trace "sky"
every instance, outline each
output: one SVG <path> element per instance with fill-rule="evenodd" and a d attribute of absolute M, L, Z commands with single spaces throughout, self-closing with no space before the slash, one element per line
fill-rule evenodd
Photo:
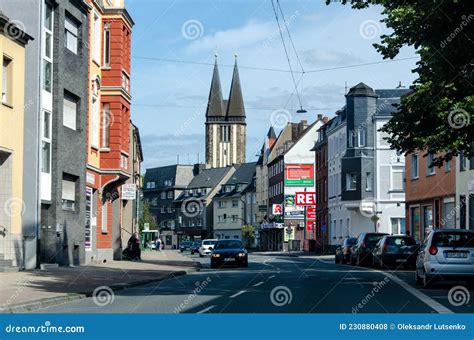
<path fill-rule="evenodd" d="M 294 50 L 279 12 L 279 18 L 291 68 L 296 81 L 301 103 L 307 113 L 296 113 L 300 105 L 273 9 L 271 0 L 126 0 L 127 9 L 135 22 L 132 38 L 132 120 L 139 127 L 144 155 L 143 169 L 177 163 L 178 156 L 180 164 L 192 164 L 204 161 L 205 135 L 205 112 L 213 69 L 214 55 L 218 54 L 219 69 L 224 98 L 228 97 L 234 60 L 236 53 L 247 116 L 247 161 L 255 160 L 270 126 L 274 126 L 277 133 L 287 121 L 297 122 L 305 118 L 310 124 L 320 114 L 330 117 L 345 103 L 346 83 L 348 88 L 362 82 L 376 89 L 393 88 L 399 85 L 409 86 L 417 78 L 413 72 L 417 58 L 413 48 L 403 48 L 398 58 L 412 58 L 400 61 L 366 66 L 326 70 L 336 67 L 384 61 L 372 44 L 380 41 L 380 35 L 390 31 L 380 22 L 382 7 L 373 7 L 363 10 L 356 10 L 336 2 L 326 5 L 324 0 L 279 0 L 293 41 Z M 189 61 L 194 63 L 172 62 L 168 60 Z"/>

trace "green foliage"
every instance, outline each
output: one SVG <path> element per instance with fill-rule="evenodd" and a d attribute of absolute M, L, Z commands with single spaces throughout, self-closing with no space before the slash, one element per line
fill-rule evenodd
<path fill-rule="evenodd" d="M 151 213 L 150 210 L 150 206 L 149 202 L 145 201 L 143 201 L 143 214 L 139 221 L 139 225 L 140 233 L 144 228 L 144 223 L 149 223 L 150 229 L 151 230 L 156 230 L 157 228 L 157 224 L 154 217 Z"/>
<path fill-rule="evenodd" d="M 474 100 L 474 15 L 472 0 L 409 0 L 345 1 L 341 4 L 351 4 L 353 8 L 359 9 L 374 5 L 383 5 L 384 24 L 392 31 L 381 36 L 381 43 L 374 46 L 384 59 L 396 57 L 403 46 L 413 46 L 421 58 L 413 71 L 419 75 L 411 88 L 414 92 L 402 98 L 398 111 L 382 130 L 389 134 L 388 141 L 394 149 L 407 153 L 420 149 L 437 155 L 434 163 L 439 166 L 445 161 L 462 152 L 468 157 L 474 156 L 473 142 L 474 138 L 473 118 Z"/>

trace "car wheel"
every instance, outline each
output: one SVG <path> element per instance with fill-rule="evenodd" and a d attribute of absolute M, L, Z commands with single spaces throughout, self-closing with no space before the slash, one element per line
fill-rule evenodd
<path fill-rule="evenodd" d="M 356 266 L 361 266 L 362 265 L 360 256 L 358 254 L 356 257 Z"/>
<path fill-rule="evenodd" d="M 383 269 L 384 267 L 383 259 L 380 259 L 379 265 L 380 269 Z"/>
<path fill-rule="evenodd" d="M 336 254 L 335 259 L 335 264 L 339 264 L 341 262 Z"/>
<path fill-rule="evenodd" d="M 212 262 L 211 261 L 210 268 L 212 269 L 216 268 L 216 265 Z"/>
<path fill-rule="evenodd" d="M 244 262 L 243 266 L 244 268 L 248 268 L 248 261 Z"/>
<path fill-rule="evenodd" d="M 421 277 L 418 274 L 418 270 L 419 269 L 415 268 L 415 282 L 417 286 L 421 286 L 423 282 Z"/>
<path fill-rule="evenodd" d="M 432 285 L 434 281 L 433 277 L 427 274 L 426 271 L 423 270 L 424 274 L 422 280 L 423 288 L 430 288 Z"/>
<path fill-rule="evenodd" d="M 201 258 L 204 256 L 200 253 L 199 256 Z"/>
<path fill-rule="evenodd" d="M 351 265 L 355 265 L 355 259 L 351 256 L 349 261 Z"/>

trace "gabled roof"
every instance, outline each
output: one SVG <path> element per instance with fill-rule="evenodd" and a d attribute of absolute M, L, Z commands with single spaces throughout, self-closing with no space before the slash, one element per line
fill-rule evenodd
<path fill-rule="evenodd" d="M 227 117 L 245 117 L 245 111 L 242 92 L 239 75 L 237 63 L 237 55 L 235 55 L 235 61 L 230 91 L 226 113 Z"/>
<path fill-rule="evenodd" d="M 251 162 L 249 163 L 244 163 L 239 166 L 232 176 L 223 186 L 230 185 L 245 184 L 249 185 L 253 183 L 253 178 L 255 175 L 257 162 Z M 236 196 L 240 196 L 241 193 L 236 186 L 232 191 L 228 192 L 220 192 L 216 194 L 215 198 L 229 197 Z"/>
<path fill-rule="evenodd" d="M 275 131 L 273 127 L 270 127 L 270 128 L 267 134 L 267 138 L 270 139 L 276 139 L 276 136 Z"/>
<path fill-rule="evenodd" d="M 192 180 L 189 184 L 187 189 L 202 188 L 212 188 L 219 184 L 232 167 L 224 167 L 222 168 L 216 168 L 204 169 L 196 176 Z"/>
<path fill-rule="evenodd" d="M 222 92 L 219 73 L 217 62 L 217 55 L 216 55 L 213 74 L 211 82 L 211 86 L 207 105 L 206 116 L 220 117 L 224 117 L 224 108 Z"/>
<path fill-rule="evenodd" d="M 164 180 L 171 180 L 172 182 L 171 187 L 181 188 L 185 188 L 192 179 L 193 177 L 193 165 L 182 165 L 174 164 L 174 165 L 152 168 L 146 170 L 144 181 L 147 182 L 155 182 L 155 189 L 147 189 L 150 190 L 158 190 L 167 188 L 171 188 L 168 186 L 164 186 Z M 145 186 L 144 190 L 147 191 L 146 186 Z"/>

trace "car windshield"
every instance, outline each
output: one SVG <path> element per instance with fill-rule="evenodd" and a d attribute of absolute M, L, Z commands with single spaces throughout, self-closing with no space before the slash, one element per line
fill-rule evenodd
<path fill-rule="evenodd" d="M 184 246 L 187 246 L 191 244 L 191 242 L 189 241 L 186 241 L 182 242 L 183 247 Z"/>
<path fill-rule="evenodd" d="M 387 244 L 391 246 L 407 246 L 416 245 L 416 241 L 413 239 L 409 237 L 390 237 L 388 238 L 387 239 Z"/>
<path fill-rule="evenodd" d="M 370 244 L 376 244 L 381 238 L 385 236 L 385 234 L 367 234 L 365 238 L 365 242 L 369 243 Z"/>
<path fill-rule="evenodd" d="M 216 243 L 215 249 L 235 249 L 242 248 L 242 243 L 239 241 L 220 241 Z"/>
<path fill-rule="evenodd" d="M 195 242 L 194 241 L 193 246 L 200 246 L 201 244 L 201 242 Z"/>
<path fill-rule="evenodd" d="M 201 244 L 206 245 L 213 245 L 217 242 L 214 240 L 206 240 Z"/>
<path fill-rule="evenodd" d="M 347 246 L 354 245 L 356 243 L 357 239 L 355 238 L 347 238 L 349 239 L 345 239 L 343 243 L 343 246 Z"/>
<path fill-rule="evenodd" d="M 432 244 L 433 246 L 442 247 L 457 247 L 470 248 L 474 248 L 474 232 L 458 232 L 454 231 L 452 232 L 436 232 L 433 237 Z"/>

